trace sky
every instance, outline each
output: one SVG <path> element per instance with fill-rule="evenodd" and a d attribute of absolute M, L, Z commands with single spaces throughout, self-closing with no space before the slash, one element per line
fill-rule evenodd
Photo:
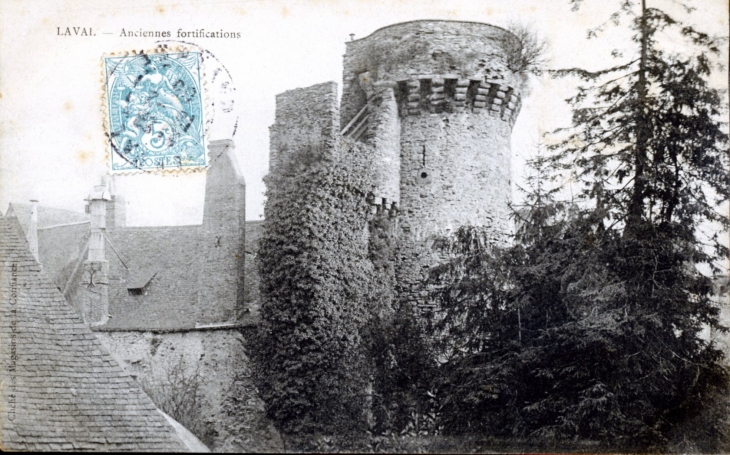
<path fill-rule="evenodd" d="M 207 30 L 240 33 L 240 38 L 187 38 L 183 40 L 211 52 L 228 71 L 234 90 L 226 94 L 210 93 L 211 100 L 229 96 L 236 107 L 231 115 L 214 108 L 214 124 L 208 139 L 229 139 L 235 128 L 236 157 L 247 183 L 247 220 L 262 219 L 265 188 L 261 179 L 267 172 L 269 127 L 274 123 L 275 95 L 284 91 L 328 81 L 341 82 L 345 41 L 365 37 L 381 27 L 400 22 L 421 19 L 440 19 L 484 22 L 504 27 L 512 23 L 526 23 L 548 41 L 551 68 L 580 67 L 596 70 L 618 62 L 610 57 L 611 49 L 624 47 L 628 36 L 624 28 L 609 28 L 597 39 L 587 40 L 587 30 L 603 23 L 618 6 L 618 0 L 586 0 L 580 10 L 572 13 L 569 0 L 540 1 L 532 0 L 401 0 L 397 1 L 359 0 L 126 1 L 93 1 L 3 0 L 0 4 L 0 208 L 4 214 L 8 203 L 38 199 L 42 205 L 83 212 L 84 200 L 108 169 L 108 147 L 104 133 L 102 56 L 114 52 L 153 49 L 158 39 L 121 36 L 123 31 L 169 30 L 174 41 L 179 31 Z M 116 191 L 127 199 L 127 225 L 172 225 L 202 223 L 205 177 L 203 172 L 166 174 L 150 173 L 114 177 Z M 573 92 L 574 82 L 535 77 L 512 134 L 514 180 L 518 185 L 525 173 L 524 160 L 533 155 L 541 134 L 570 123 L 570 111 L 564 101 Z M 696 0 L 688 2 L 699 8 L 687 19 L 709 33 L 728 35 L 728 0 Z M 67 27 L 90 28 L 96 36 L 58 36 Z M 648 0 L 649 5 L 663 7 L 685 16 L 675 0 Z M 712 83 L 727 88 L 727 72 L 719 72 Z"/>

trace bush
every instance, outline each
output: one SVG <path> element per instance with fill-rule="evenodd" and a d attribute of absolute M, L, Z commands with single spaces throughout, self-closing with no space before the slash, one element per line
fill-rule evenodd
<path fill-rule="evenodd" d="M 176 420 L 200 439 L 205 444 L 209 446 L 212 442 L 201 411 L 201 378 L 199 366 L 196 364 L 194 369 L 188 368 L 182 354 L 179 357 L 167 360 L 159 364 L 155 364 L 149 373 L 141 378 L 140 384 L 144 390 L 161 410 Z"/>

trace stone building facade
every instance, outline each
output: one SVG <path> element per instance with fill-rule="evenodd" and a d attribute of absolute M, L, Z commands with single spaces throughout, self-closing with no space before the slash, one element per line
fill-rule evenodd
<path fill-rule="evenodd" d="M 286 92 L 277 96 L 276 122 L 271 128 L 271 172 L 275 172 L 279 157 L 298 144 L 339 136 L 360 142 L 368 148 L 374 173 L 374 204 L 397 218 L 398 250 L 396 254 L 397 290 L 401 299 L 423 303 L 419 286 L 424 270 L 438 260 L 429 247 L 433 236 L 451 232 L 466 224 L 490 227 L 496 241 L 503 241 L 510 228 L 511 168 L 510 134 L 521 105 L 523 77 L 509 70 L 503 44 L 512 36 L 506 30 L 486 24 L 448 21 L 414 21 L 385 27 L 364 38 L 348 42 L 344 58 L 343 91 L 340 106 L 336 100 L 336 84 L 330 83 Z M 340 131 L 330 131 L 338 122 Z"/>

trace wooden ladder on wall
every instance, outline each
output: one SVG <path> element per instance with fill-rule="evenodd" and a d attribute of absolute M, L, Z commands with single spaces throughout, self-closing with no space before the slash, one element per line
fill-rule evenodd
<path fill-rule="evenodd" d="M 368 110 L 368 106 L 366 103 L 365 105 L 342 130 L 341 134 L 343 137 L 358 141 L 366 130 L 367 130 L 368 120 L 370 116 L 367 112 Z"/>

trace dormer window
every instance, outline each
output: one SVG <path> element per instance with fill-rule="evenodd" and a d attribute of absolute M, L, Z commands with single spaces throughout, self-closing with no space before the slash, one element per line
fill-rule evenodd
<path fill-rule="evenodd" d="M 130 271 L 130 275 L 128 279 L 126 288 L 129 296 L 139 296 L 146 295 L 151 281 L 156 274 L 156 270 L 141 269 L 143 270 Z"/>

